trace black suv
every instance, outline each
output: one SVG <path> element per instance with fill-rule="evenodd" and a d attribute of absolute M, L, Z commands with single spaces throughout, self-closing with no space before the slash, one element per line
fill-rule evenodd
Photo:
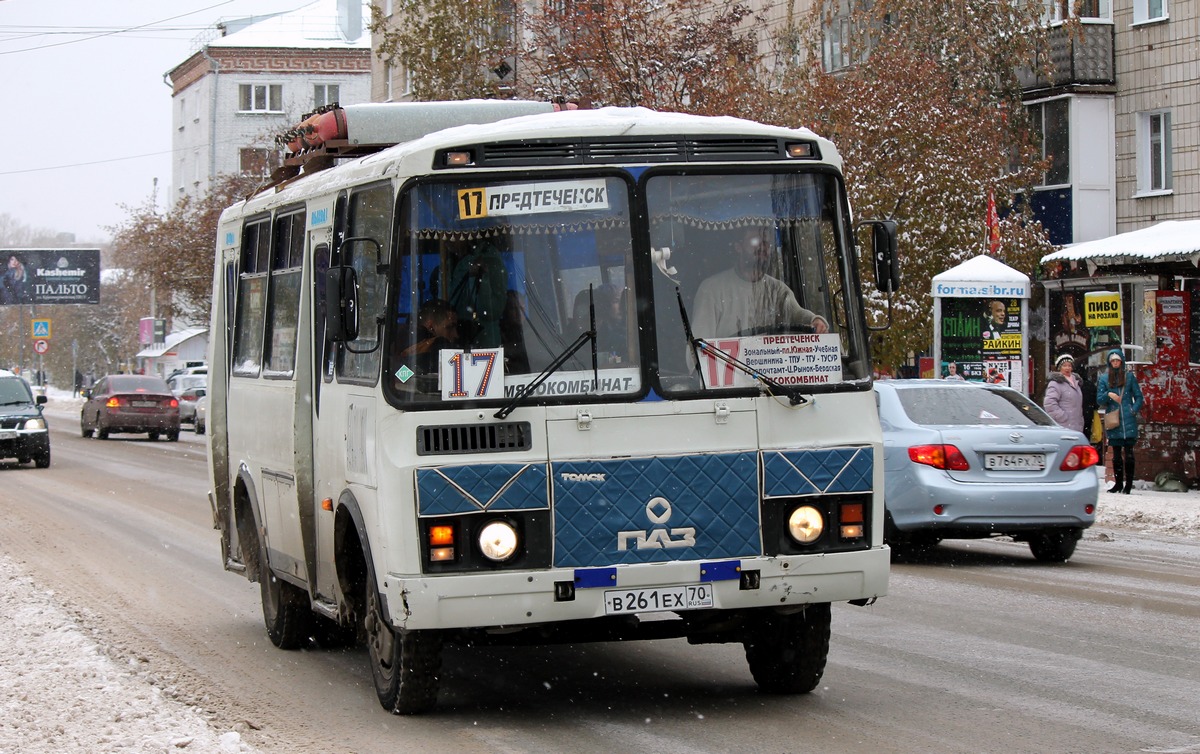
<path fill-rule="evenodd" d="M 44 394 L 34 397 L 27 382 L 17 375 L 6 370 L 0 370 L 0 458 L 15 458 L 21 463 L 34 462 L 38 468 L 49 468 L 51 457 L 47 424 L 42 412 L 42 406 L 47 400 Z"/>

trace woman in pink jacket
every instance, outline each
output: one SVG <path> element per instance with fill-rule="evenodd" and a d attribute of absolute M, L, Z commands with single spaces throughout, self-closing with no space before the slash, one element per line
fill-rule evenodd
<path fill-rule="evenodd" d="M 1045 411 L 1062 426 L 1081 432 L 1084 428 L 1083 405 L 1083 397 L 1080 379 L 1073 374 L 1074 359 L 1068 354 L 1061 354 L 1055 361 L 1056 372 L 1052 373 L 1046 388 L 1043 403 Z"/>

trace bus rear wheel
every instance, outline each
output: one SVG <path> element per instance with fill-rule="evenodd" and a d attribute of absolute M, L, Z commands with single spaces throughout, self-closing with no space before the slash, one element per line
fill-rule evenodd
<path fill-rule="evenodd" d="M 369 569 L 366 599 L 365 629 L 373 679 L 381 707 L 395 714 L 414 715 L 428 711 L 435 705 L 441 664 L 442 636 L 435 630 L 407 630 L 393 631 L 385 618 L 373 569 Z"/>
<path fill-rule="evenodd" d="M 749 668 L 760 690 L 772 694 L 797 694 L 810 692 L 816 687 L 823 674 L 827 659 L 830 638 L 831 610 L 829 603 L 810 604 L 801 612 L 785 614 L 769 610 L 759 611 L 753 618 L 743 643 Z"/>
<path fill-rule="evenodd" d="M 266 548 L 260 537 L 258 553 L 258 573 L 264 621 L 268 636 L 273 645 L 281 649 L 290 650 L 305 646 L 311 632 L 313 614 L 309 605 L 307 593 L 295 586 L 279 579 L 272 573 L 268 565 Z"/>

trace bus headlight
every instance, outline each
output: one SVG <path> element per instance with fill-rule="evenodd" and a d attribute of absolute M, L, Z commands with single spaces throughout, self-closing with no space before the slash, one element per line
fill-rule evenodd
<path fill-rule="evenodd" d="M 795 541 L 801 544 L 810 544 L 818 539 L 824 531 L 825 523 L 821 512 L 812 506 L 804 505 L 793 510 L 788 519 L 788 532 Z"/>
<path fill-rule="evenodd" d="M 509 560 L 516 554 L 519 541 L 518 533 L 511 523 L 501 520 L 495 520 L 485 525 L 479 532 L 478 539 L 479 548 L 482 555 L 493 562 L 499 563 Z"/>

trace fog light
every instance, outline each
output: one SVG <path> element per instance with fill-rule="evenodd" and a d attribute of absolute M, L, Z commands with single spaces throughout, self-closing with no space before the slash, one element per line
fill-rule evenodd
<path fill-rule="evenodd" d="M 855 539 L 863 537 L 863 525 L 841 525 L 841 539 Z"/>
<path fill-rule="evenodd" d="M 790 515 L 788 521 L 788 530 L 791 537 L 800 544 L 809 544 L 817 540 L 823 532 L 825 524 L 822 514 L 814 507 L 805 505 L 797 508 Z"/>
<path fill-rule="evenodd" d="M 497 520 L 486 524 L 480 531 L 478 537 L 480 552 L 488 559 L 494 562 L 503 562 L 513 557 L 517 550 L 518 544 L 518 536 L 514 527 L 506 521 Z"/>
<path fill-rule="evenodd" d="M 435 547 L 430 549 L 430 561 L 435 562 L 440 562 L 453 561 L 455 557 L 454 548 L 452 547 Z"/>

